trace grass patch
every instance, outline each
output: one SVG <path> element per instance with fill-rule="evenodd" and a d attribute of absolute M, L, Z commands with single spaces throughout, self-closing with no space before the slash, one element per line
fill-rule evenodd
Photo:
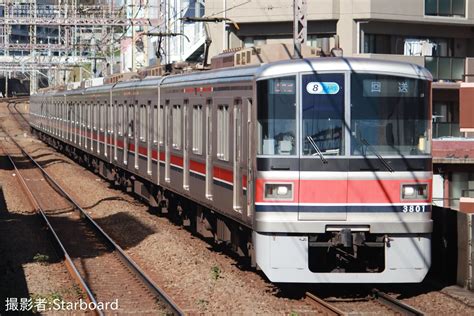
<path fill-rule="evenodd" d="M 34 262 L 45 264 L 47 264 L 50 258 L 48 255 L 44 254 L 37 253 L 33 258 Z"/>
<path fill-rule="evenodd" d="M 213 266 L 211 269 L 211 278 L 214 280 L 216 280 L 220 278 L 221 276 L 221 269 L 217 266 Z"/>

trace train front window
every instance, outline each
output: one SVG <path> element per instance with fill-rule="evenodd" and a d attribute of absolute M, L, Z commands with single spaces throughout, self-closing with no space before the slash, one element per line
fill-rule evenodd
<path fill-rule="evenodd" d="M 257 112 L 258 128 L 258 155 L 274 155 L 287 156 L 296 154 L 296 144 L 295 140 L 296 134 L 296 80 L 294 76 L 290 76 L 274 79 L 264 80 L 257 82 L 257 88 L 258 108 Z"/>
<path fill-rule="evenodd" d="M 344 98 L 344 74 L 312 74 L 302 76 L 302 87 L 302 154 L 305 156 L 318 156 L 318 152 L 325 156 L 336 156 L 344 154 L 343 146 Z"/>
<path fill-rule="evenodd" d="M 429 103 L 430 87 L 428 81 L 401 77 L 369 74 L 352 74 L 351 84 L 351 155 L 374 155 L 378 154 L 385 155 L 425 155 L 430 153 L 429 141 L 430 137 L 430 112 Z"/>

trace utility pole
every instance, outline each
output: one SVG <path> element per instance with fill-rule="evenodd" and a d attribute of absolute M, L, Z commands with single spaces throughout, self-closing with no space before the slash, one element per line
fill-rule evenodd
<path fill-rule="evenodd" d="M 302 50 L 301 52 L 302 45 L 306 43 L 307 39 L 307 16 L 306 18 L 307 10 L 307 0 L 293 0 L 294 12 L 294 31 L 293 36 L 294 44 L 294 48 L 293 59 L 302 58 Z"/>
<path fill-rule="evenodd" d="M 135 0 L 131 0 L 132 6 L 131 24 L 132 34 L 132 40 L 131 49 L 132 63 L 132 67 L 131 71 L 134 72 L 136 72 L 136 42 L 135 44 L 136 38 L 136 29 L 134 25 L 135 19 Z"/>

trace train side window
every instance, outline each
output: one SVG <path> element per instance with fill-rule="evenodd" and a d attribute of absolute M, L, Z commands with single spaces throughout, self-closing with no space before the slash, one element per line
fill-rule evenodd
<path fill-rule="evenodd" d="M 181 149 L 181 136 L 182 128 L 181 119 L 182 121 L 181 114 L 181 105 L 173 105 L 173 111 L 172 115 L 173 121 L 173 129 L 172 142 L 173 148 L 177 149 Z"/>
<path fill-rule="evenodd" d="M 258 103 L 257 118 L 258 122 L 257 131 L 258 134 L 257 155 L 278 155 L 283 156 L 296 155 L 296 108 L 296 78 L 293 76 L 286 77 L 257 81 L 257 93 Z"/>
<path fill-rule="evenodd" d="M 193 153 L 196 154 L 200 155 L 202 154 L 203 144 L 203 109 L 202 105 L 194 105 L 193 108 L 193 114 L 192 118 L 193 122 L 192 149 Z"/>
<path fill-rule="evenodd" d="M 118 107 L 117 112 L 118 110 L 118 120 L 117 124 L 118 126 L 117 131 L 119 136 L 123 136 L 123 119 L 124 115 L 123 110 L 123 104 L 119 104 Z"/>
<path fill-rule="evenodd" d="M 164 143 L 165 127 L 165 123 L 164 106 L 162 105 L 160 105 L 159 110 L 159 114 L 158 133 L 158 140 L 160 145 L 163 145 Z"/>
<path fill-rule="evenodd" d="M 100 113 L 100 131 L 103 132 L 105 128 L 105 113 L 107 102 L 103 102 L 105 103 L 102 106 L 101 104 Z"/>
<path fill-rule="evenodd" d="M 142 142 L 146 142 L 147 135 L 146 137 L 147 129 L 147 119 L 146 106 L 142 104 L 141 106 L 140 104 L 140 114 L 139 112 L 140 117 L 139 119 L 140 139 Z"/>
<path fill-rule="evenodd" d="M 221 160 L 228 161 L 229 159 L 229 105 L 218 105 L 217 116 L 217 158 Z"/>
<path fill-rule="evenodd" d="M 86 126 L 85 113 L 86 115 L 85 106 L 86 106 L 85 102 L 81 102 L 80 105 L 80 117 L 81 125 L 83 128 Z"/>
<path fill-rule="evenodd" d="M 153 143 L 156 144 L 158 143 L 158 126 L 159 128 L 158 121 L 158 106 L 156 105 L 154 105 L 153 110 L 153 128 L 152 132 L 153 136 Z"/>
<path fill-rule="evenodd" d="M 95 131 L 99 129 L 99 111 L 100 103 L 98 102 L 97 101 L 94 105 L 94 129 Z"/>
<path fill-rule="evenodd" d="M 92 106 L 92 120 L 93 130 L 97 130 L 97 103 L 94 103 Z"/>
<path fill-rule="evenodd" d="M 124 100 L 124 105 L 122 111 L 123 109 L 123 116 L 122 127 L 123 135 L 127 135 L 128 133 L 128 104 L 127 100 Z"/>
<path fill-rule="evenodd" d="M 116 119 L 117 121 L 116 112 L 118 108 L 118 101 L 114 99 L 114 103 L 112 107 L 111 105 L 110 112 L 110 116 L 111 128 L 110 126 L 111 133 L 116 133 L 117 124 Z"/>
<path fill-rule="evenodd" d="M 133 104 L 130 104 L 128 108 L 128 135 L 131 139 L 132 138 L 134 137 L 134 111 Z"/>

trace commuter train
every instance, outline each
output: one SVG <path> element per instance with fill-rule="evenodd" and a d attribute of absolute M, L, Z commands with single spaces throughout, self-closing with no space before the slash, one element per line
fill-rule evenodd
<path fill-rule="evenodd" d="M 203 236 L 228 245 L 238 254 L 246 257 L 273 282 L 314 283 L 421 283 L 431 264 L 431 203 L 432 171 L 431 148 L 431 75 L 426 69 L 412 64 L 366 59 L 336 57 L 289 60 L 251 66 L 225 68 L 186 74 L 152 77 L 66 91 L 44 91 L 30 97 L 30 126 L 42 139 L 89 166 L 116 184 L 136 193 L 174 220 Z"/>

